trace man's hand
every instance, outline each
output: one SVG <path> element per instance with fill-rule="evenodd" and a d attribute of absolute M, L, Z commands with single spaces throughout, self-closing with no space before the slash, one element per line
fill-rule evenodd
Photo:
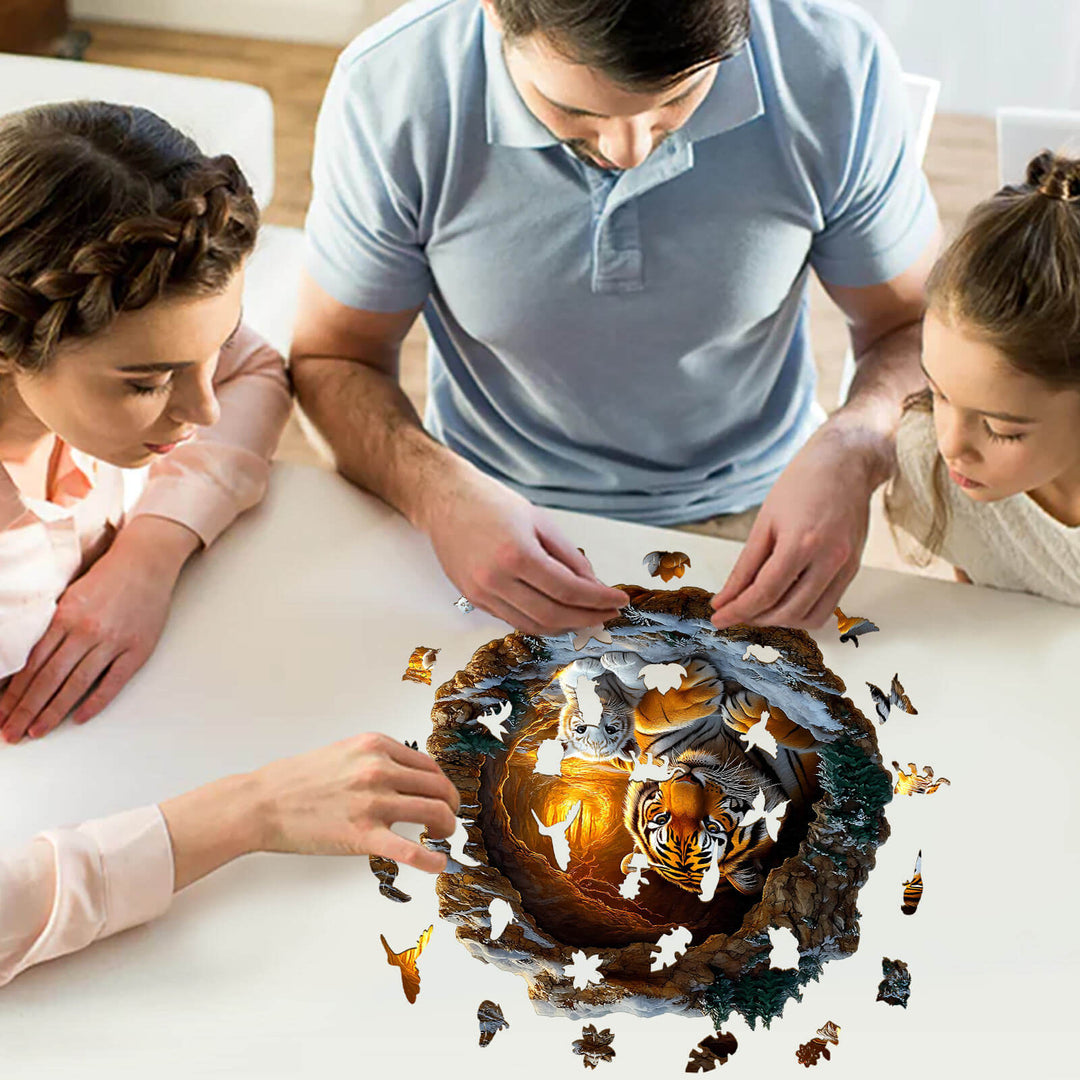
<path fill-rule="evenodd" d="M 458 458 L 460 464 L 441 473 L 438 487 L 417 503 L 417 524 L 427 533 L 443 569 L 455 586 L 475 605 L 527 633 L 549 635 L 594 625 L 615 617 L 628 600 L 627 594 L 599 583 L 587 559 L 557 530 L 543 511 Z"/>
<path fill-rule="evenodd" d="M 713 600 L 713 624 L 719 629 L 739 623 L 815 628 L 823 624 L 857 571 L 868 530 L 870 497 L 877 486 L 890 475 L 893 449 L 887 439 L 845 421 L 839 413 L 815 433 L 779 478 L 767 497 L 744 548 L 723 589 Z"/>
<path fill-rule="evenodd" d="M 101 712 L 153 652 L 165 624 L 176 579 L 185 560 L 200 544 L 199 538 L 183 525 L 158 517 L 140 515 L 122 529 L 110 549 L 63 593 L 47 631 L 31 652 L 23 669 L 11 678 L 0 700 L 0 734 L 9 743 L 19 742 L 27 732 L 34 738 L 48 734 L 75 708 L 74 723 L 82 723 Z"/>

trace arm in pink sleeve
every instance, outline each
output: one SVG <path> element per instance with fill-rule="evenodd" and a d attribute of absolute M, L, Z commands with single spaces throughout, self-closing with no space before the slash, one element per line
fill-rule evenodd
<path fill-rule="evenodd" d="M 129 516 L 150 514 L 173 520 L 188 527 L 208 546 L 240 513 L 258 503 L 265 493 L 269 474 L 269 463 L 289 415 L 291 400 L 288 378 L 282 356 L 245 325 L 221 353 L 214 384 L 220 405 L 220 419 L 213 427 L 202 429 L 194 439 L 174 449 L 151 468 L 146 489 Z"/>
<path fill-rule="evenodd" d="M 85 823 L 77 828 L 45 832 L 22 850 L 0 856 L 0 987 L 30 966 L 83 948 L 95 941 L 164 914 L 172 899 L 174 880 L 172 846 L 164 820 L 156 805 Z"/>

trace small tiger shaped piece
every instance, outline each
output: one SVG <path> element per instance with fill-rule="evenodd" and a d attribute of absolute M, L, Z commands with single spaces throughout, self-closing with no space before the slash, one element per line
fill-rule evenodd
<path fill-rule="evenodd" d="M 894 794 L 914 795 L 919 794 L 934 794 L 942 784 L 951 786 L 951 782 L 946 778 L 942 777 L 935 779 L 932 767 L 927 765 L 924 770 L 924 775 L 919 775 L 918 768 L 915 763 L 908 763 L 909 773 L 905 773 L 896 760 L 891 763 L 898 774 L 894 790 Z"/>

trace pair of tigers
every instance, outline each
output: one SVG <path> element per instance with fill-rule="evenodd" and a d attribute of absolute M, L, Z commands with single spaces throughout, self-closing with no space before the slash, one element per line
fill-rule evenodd
<path fill-rule="evenodd" d="M 818 745 L 813 735 L 767 703 L 765 698 L 721 677 L 710 662 L 697 656 L 681 662 L 686 672 L 679 687 L 664 693 L 646 687 L 640 673 L 646 662 L 635 652 L 611 652 L 601 656 L 577 659 L 557 674 L 557 685 L 566 702 L 559 714 L 558 736 L 564 747 L 563 756 L 610 762 L 632 771 L 643 752 L 665 760 L 671 772 L 667 779 L 629 780 L 624 803 L 624 823 L 636 847 L 623 861 L 624 874 L 632 867 L 634 856 L 642 853 L 662 878 L 687 891 L 700 894 L 704 875 L 715 861 L 721 879 L 743 894 L 755 894 L 764 884 L 761 859 L 773 845 L 763 815 L 744 826 L 742 822 L 759 791 L 765 791 L 765 810 L 773 810 L 784 798 L 801 798 L 807 765 L 800 757 Z M 767 708 L 766 729 L 779 746 L 775 762 L 766 762 L 761 752 L 747 752 L 737 737 L 759 722 Z M 601 704 L 599 715 L 583 716 L 576 685 L 582 676 L 590 679 Z"/>

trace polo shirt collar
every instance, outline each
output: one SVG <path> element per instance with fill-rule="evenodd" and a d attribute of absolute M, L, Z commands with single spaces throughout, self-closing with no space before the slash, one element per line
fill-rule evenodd
<path fill-rule="evenodd" d="M 690 119 L 673 137 L 685 145 L 732 130 L 764 114 L 764 104 L 760 83 L 750 44 L 748 42 L 738 53 L 721 63 L 709 93 Z M 486 74 L 485 100 L 488 144 L 523 148 L 542 148 L 558 145 L 559 141 L 531 112 L 522 99 L 508 72 L 503 53 L 501 36 L 485 13 L 483 17 L 483 40 Z"/>

